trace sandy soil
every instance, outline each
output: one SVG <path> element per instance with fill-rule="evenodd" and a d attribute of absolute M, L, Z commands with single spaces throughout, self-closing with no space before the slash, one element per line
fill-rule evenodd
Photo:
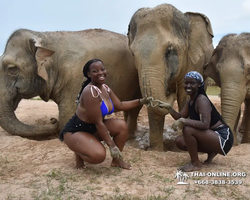
<path fill-rule="evenodd" d="M 216 157 L 211 165 L 204 166 L 200 173 L 194 174 L 190 173 L 182 174 L 178 178 L 176 173 L 178 168 L 189 161 L 189 156 L 187 152 L 178 152 L 172 141 L 174 137 L 171 127 L 173 120 L 170 116 L 166 116 L 166 121 L 164 129 L 164 140 L 168 151 L 163 152 L 153 151 L 145 151 L 148 146 L 148 122 L 146 110 L 147 109 L 143 108 L 138 119 L 138 127 L 137 136 L 134 141 L 128 141 L 124 150 L 124 159 L 132 164 L 132 170 L 124 170 L 110 167 L 111 158 L 107 148 L 107 159 L 102 163 L 97 165 L 93 165 L 86 163 L 88 169 L 78 170 L 74 168 L 75 163 L 73 153 L 68 149 L 66 145 L 57 139 L 53 139 L 41 141 L 33 140 L 10 135 L 0 128 L 0 199 L 108 199 L 125 199 L 207 199 L 211 200 L 216 199 L 249 199 L 250 195 L 249 184 L 250 186 L 249 170 L 250 160 L 248 154 L 250 151 L 250 144 L 242 144 L 233 148 L 226 157 L 220 155 Z M 47 124 L 52 117 L 57 118 L 58 112 L 56 104 L 52 102 L 46 102 L 35 100 L 22 100 L 16 112 L 17 117 L 25 123 L 32 124 Z M 211 99 L 220 111 L 220 99 L 214 95 Z M 206 155 L 201 153 L 199 156 L 201 160 L 206 160 Z M 118 113 L 115 117 L 122 118 L 121 113 Z"/>

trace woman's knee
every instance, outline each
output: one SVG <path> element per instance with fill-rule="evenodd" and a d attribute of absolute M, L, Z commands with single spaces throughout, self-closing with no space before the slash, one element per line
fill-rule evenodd
<path fill-rule="evenodd" d="M 101 163 L 105 160 L 106 156 L 106 150 L 104 147 L 103 149 L 101 148 L 97 149 L 99 148 L 94 149 L 93 147 L 93 149 L 90 155 L 89 154 L 90 161 L 89 163 L 93 164 L 97 164 Z"/>
<path fill-rule="evenodd" d="M 186 147 L 183 136 L 179 136 L 175 139 L 175 143 L 177 147 L 178 148 L 182 150 L 186 150 L 185 151 L 187 150 Z"/>
<path fill-rule="evenodd" d="M 128 135 L 128 128 L 127 124 L 124 120 L 120 120 L 116 123 L 120 123 L 118 125 L 118 130 L 120 134 L 123 134 Z"/>
<path fill-rule="evenodd" d="M 106 156 L 106 152 L 97 152 L 99 153 L 95 153 L 95 154 L 90 157 L 92 157 L 91 160 L 93 161 L 92 164 L 97 164 L 101 163 L 105 160 Z"/>
<path fill-rule="evenodd" d="M 186 137 L 191 135 L 193 131 L 194 131 L 192 127 L 188 126 L 184 126 L 183 129 L 183 136 Z"/>

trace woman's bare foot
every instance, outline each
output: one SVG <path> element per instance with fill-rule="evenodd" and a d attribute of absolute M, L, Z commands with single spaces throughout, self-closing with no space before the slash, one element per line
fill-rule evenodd
<path fill-rule="evenodd" d="M 201 162 L 195 163 L 195 164 L 190 162 L 190 163 L 187 164 L 181 167 L 180 170 L 181 170 L 185 172 L 197 171 L 201 170 L 202 166 Z"/>
<path fill-rule="evenodd" d="M 85 163 L 84 165 L 84 160 L 81 158 L 79 154 L 75 153 L 76 164 L 75 168 L 78 169 L 85 169 L 86 167 Z"/>
<path fill-rule="evenodd" d="M 204 164 L 211 164 L 212 160 L 217 154 L 218 153 L 213 153 L 215 152 L 211 153 L 208 153 L 208 157 L 207 158 L 203 163 Z"/>
<path fill-rule="evenodd" d="M 132 168 L 131 165 L 125 162 L 121 159 L 113 158 L 111 165 L 113 167 L 121 167 L 121 168 L 130 170 Z"/>

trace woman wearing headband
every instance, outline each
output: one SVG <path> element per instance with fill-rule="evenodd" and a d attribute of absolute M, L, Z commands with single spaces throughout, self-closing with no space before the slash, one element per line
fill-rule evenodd
<path fill-rule="evenodd" d="M 233 144 L 233 135 L 230 129 L 223 120 L 221 116 L 207 96 L 204 89 L 204 85 L 203 78 L 201 74 L 195 71 L 190 71 L 185 75 L 184 82 L 184 87 L 186 92 L 190 97 L 189 101 L 185 105 L 179 113 L 174 110 L 170 104 L 165 103 L 158 101 L 159 105 L 158 106 L 162 109 L 166 109 L 176 121 L 173 123 L 172 127 L 176 130 L 181 129 L 183 134 L 177 137 L 175 141 L 177 147 L 182 150 L 188 151 L 191 159 L 191 162 L 187 164 L 180 168 L 181 170 L 186 172 L 199 170 L 203 167 L 198 157 L 198 152 L 208 153 L 208 156 L 204 163 L 209 164 L 212 160 L 217 154 L 226 155 L 230 150 Z"/>

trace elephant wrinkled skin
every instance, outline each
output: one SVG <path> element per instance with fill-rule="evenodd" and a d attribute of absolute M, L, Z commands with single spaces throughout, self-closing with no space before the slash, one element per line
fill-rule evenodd
<path fill-rule="evenodd" d="M 133 58 L 127 44 L 128 40 L 126 36 L 105 30 L 97 29 L 78 31 L 37 32 L 25 29 L 21 29 L 14 32 L 8 39 L 4 53 L 0 58 L 0 92 L 1 96 L 0 109 L 0 126 L 11 134 L 26 137 L 45 136 L 55 134 L 58 130 L 58 126 L 61 129 L 76 110 L 76 105 L 75 100 L 83 82 L 84 78 L 82 71 L 84 64 L 89 60 L 95 58 L 101 59 L 104 63 L 108 72 L 107 83 L 121 100 L 129 100 L 140 96 L 139 84 L 137 70 L 134 64 Z M 50 98 L 58 105 L 59 113 L 59 123 L 54 118 L 49 125 L 42 126 L 24 124 L 17 119 L 14 112 L 18 105 L 21 99 L 29 99 L 36 96 L 40 96 L 42 100 L 47 102 Z M 129 122 L 130 132 L 136 128 L 136 122 L 140 107 L 127 113 L 126 118 Z"/>
<path fill-rule="evenodd" d="M 195 70 L 202 74 L 203 70 L 203 65 L 207 63 L 214 49 L 212 42 L 213 34 L 211 25 L 209 20 L 205 15 L 198 13 L 190 13 L 192 12 L 183 13 L 171 5 L 167 4 L 163 4 L 152 8 L 142 8 L 134 13 L 129 24 L 128 36 L 130 49 L 135 58 L 135 64 L 138 70 L 140 87 L 143 97 L 147 96 L 151 96 L 156 99 L 172 104 L 176 98 L 180 110 L 187 100 L 187 96 L 183 86 L 184 78 L 185 74 L 189 71 Z M 158 107 L 148 107 L 148 111 L 150 131 L 150 146 L 152 149 L 163 150 L 163 132 L 165 113 L 162 113 Z"/>
<path fill-rule="evenodd" d="M 214 51 L 210 60 L 208 64 L 204 68 L 204 74 L 212 78 L 221 89 L 221 110 L 223 118 L 230 127 L 234 132 L 234 145 L 238 144 L 236 132 L 236 128 L 238 124 L 239 120 L 239 116 L 237 114 L 241 108 L 242 103 L 245 102 L 245 107 L 242 124 L 245 128 L 241 143 L 250 143 L 250 86 L 250 33 L 243 33 L 239 35 L 237 34 L 230 34 L 223 37 Z"/>

